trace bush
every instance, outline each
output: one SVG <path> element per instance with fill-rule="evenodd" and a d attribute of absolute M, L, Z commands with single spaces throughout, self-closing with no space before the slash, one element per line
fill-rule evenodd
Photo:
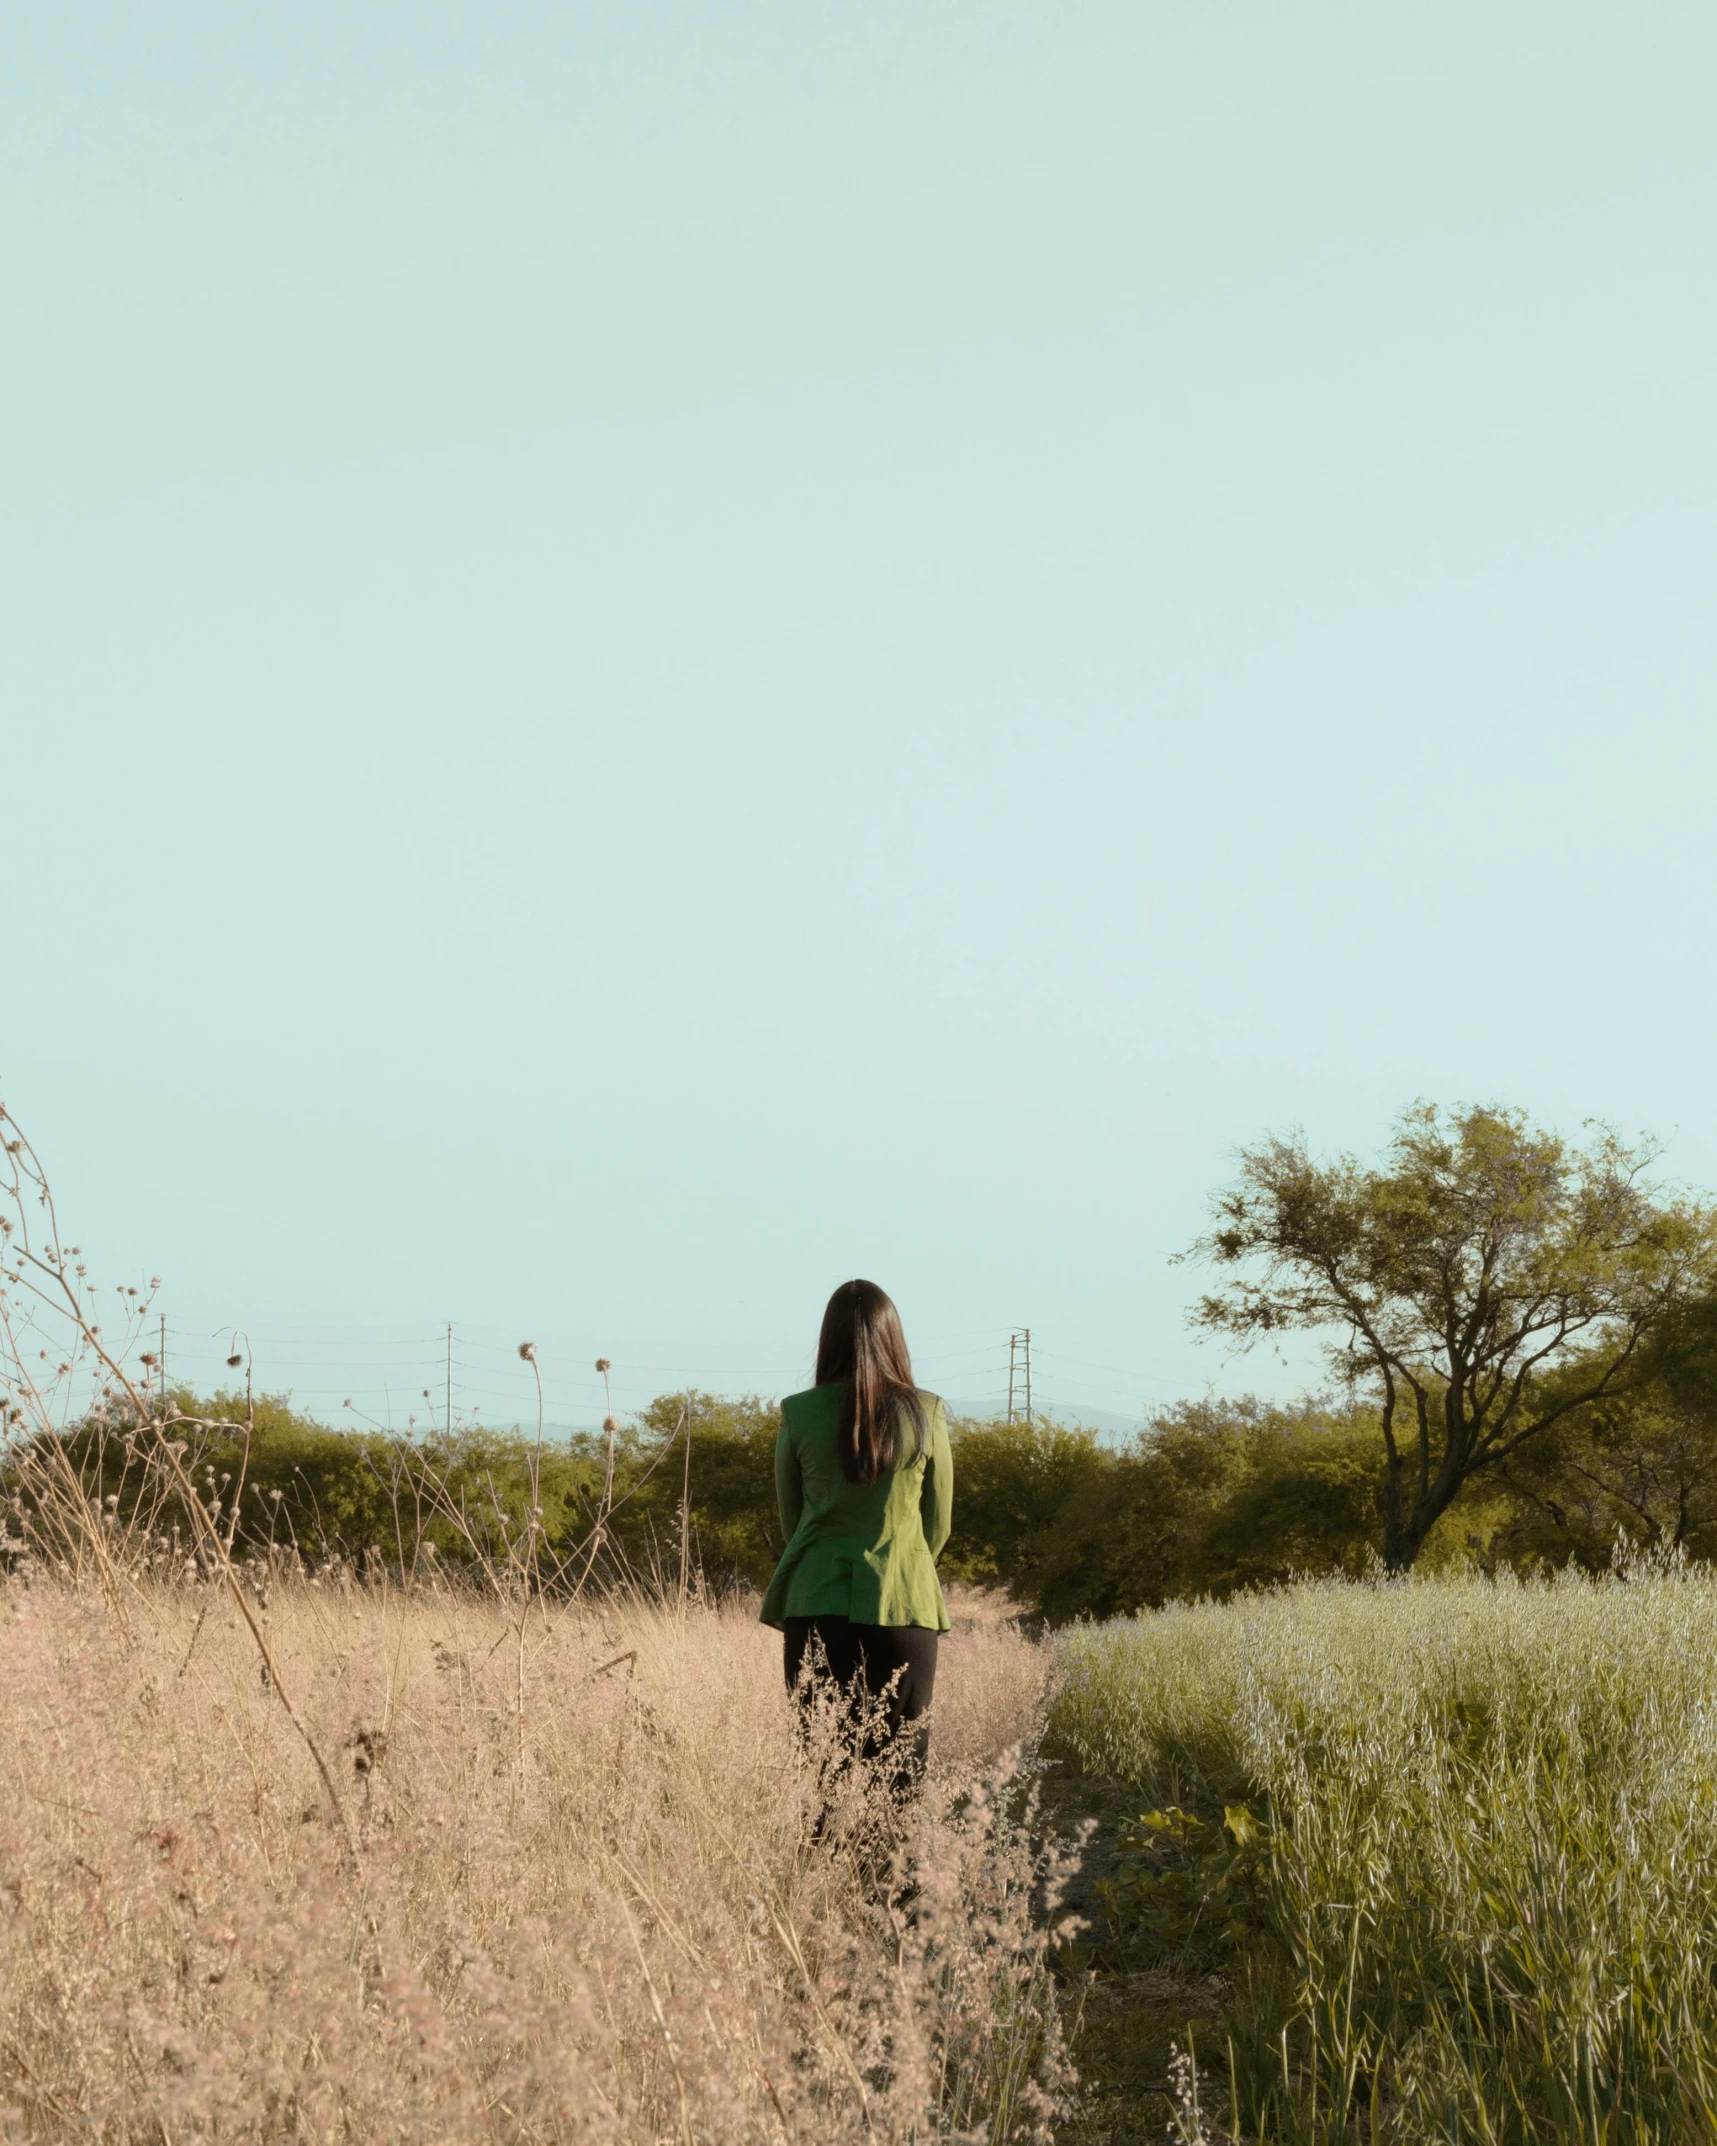
<path fill-rule="evenodd" d="M 1111 1616 L 1179 1598 L 1218 1596 L 1300 1574 L 1361 1573 L 1381 1540 L 1376 1421 L 1364 1411 L 1334 1412 L 1310 1405 L 1285 1410 L 1246 1398 L 1233 1403 L 1183 1403 L 1161 1415 L 1129 1445 L 1111 1454 L 1047 1521 L 1026 1574 L 1038 1606 L 1056 1623 L 1082 1615 Z"/>
<path fill-rule="evenodd" d="M 766 1396 L 664 1395 L 614 1433 L 612 1509 L 597 1531 L 610 1455 L 601 1432 L 545 1443 L 518 1429 L 463 1428 L 409 1440 L 370 1430 L 334 1430 L 293 1409 L 285 1395 L 258 1398 L 247 1445 L 244 1395 L 174 1395 L 203 1507 L 243 1550 L 287 1543 L 312 1559 L 380 1557 L 403 1572 L 431 1553 L 453 1565 L 515 1558 L 540 1504 L 539 1569 L 552 1577 L 634 1578 L 676 1590 L 690 1426 L 688 1571 L 716 1590 L 765 1587 L 783 1547 L 772 1476 L 779 1408 Z M 1367 1407 L 1279 1406 L 1246 1399 L 1177 1404 L 1124 1444 L 1053 1422 L 956 1419 L 951 1425 L 956 1485 L 953 1534 L 940 1562 L 945 1578 L 1000 1586 L 1055 1625 L 1319 1575 L 1361 1576 L 1381 1549 L 1381 1428 Z M 1717 1455 L 1704 1394 L 1658 1384 L 1582 1415 L 1513 1456 L 1506 1471 L 1476 1479 L 1434 1529 L 1421 1560 L 1429 1572 L 1471 1559 L 1486 1569 L 1608 1565 L 1618 1529 L 1642 1545 L 1717 1550 Z M 117 1497 L 118 1517 L 183 1553 L 194 1533 L 158 1470 L 148 1491 L 123 1433 L 92 1419 L 61 1440 L 59 1450 L 96 1498 Z"/>
<path fill-rule="evenodd" d="M 945 1577 L 1006 1586 L 1031 1601 L 1042 1544 L 1057 1515 L 1113 1478 L 1117 1457 L 1089 1430 L 1064 1428 L 1041 1418 L 1035 1420 L 957 1419 L 951 1425 L 955 1486 L 953 1532 L 940 1564 Z"/>
<path fill-rule="evenodd" d="M 616 1531 L 635 1570 L 678 1577 L 679 1505 L 686 1483 L 684 1434 L 689 1429 L 691 1568 L 719 1590 L 738 1584 L 764 1589 L 785 1546 L 778 1519 L 774 1483 L 774 1454 L 779 1415 L 777 1403 L 759 1396 L 726 1398 L 697 1391 L 658 1397 L 623 1435 L 623 1465 L 618 1471 L 625 1498 L 615 1517 Z"/>

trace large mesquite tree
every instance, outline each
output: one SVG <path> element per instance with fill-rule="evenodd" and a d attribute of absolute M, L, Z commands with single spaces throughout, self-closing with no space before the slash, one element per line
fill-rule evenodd
<path fill-rule="evenodd" d="M 1402 1116 L 1382 1168 L 1367 1168 L 1351 1157 L 1315 1162 L 1302 1139 L 1274 1139 L 1242 1153 L 1239 1181 L 1214 1200 L 1212 1229 L 1190 1252 L 1232 1273 L 1195 1311 L 1194 1323 L 1245 1342 L 1293 1328 L 1328 1333 L 1334 1365 L 1350 1383 L 1375 1390 L 1382 1420 L 1385 1561 L 1392 1571 L 1411 1568 L 1429 1531 L 1468 1480 L 1550 1426 L 1649 1377 L 1658 1341 L 1713 1287 L 1717 1242 L 1711 1211 L 1696 1201 L 1664 1194 L 1647 1177 L 1656 1150 L 1627 1147 L 1606 1131 L 1581 1148 L 1531 1126 L 1522 1112 L 1477 1107 L 1450 1115 L 1424 1104 Z"/>

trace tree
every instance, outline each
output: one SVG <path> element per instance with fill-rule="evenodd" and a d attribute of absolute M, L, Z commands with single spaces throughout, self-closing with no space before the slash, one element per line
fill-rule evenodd
<path fill-rule="evenodd" d="M 1576 1412 L 1503 1465 L 1500 1477 L 1515 1509 L 1490 1544 L 1494 1554 L 1559 1563 L 1571 1557 L 1596 1570 L 1611 1562 L 1618 1532 L 1647 1547 L 1680 1550 L 1707 1560 L 1717 1549 L 1717 1302 L 1696 1303 L 1656 1338 L 1650 1377 L 1625 1391 Z M 1576 1380 L 1584 1369 L 1577 1361 L 1558 1377 Z"/>
<path fill-rule="evenodd" d="M 1189 1253 L 1235 1272 L 1194 1311 L 1194 1323 L 1243 1342 L 1294 1329 L 1332 1333 L 1330 1357 L 1351 1388 L 1375 1394 L 1383 1447 L 1384 1563 L 1395 1572 L 1411 1569 L 1430 1529 L 1466 1483 L 1556 1424 L 1646 1382 L 1656 1340 L 1709 1293 L 1715 1238 L 1711 1213 L 1696 1201 L 1662 1194 L 1648 1178 L 1656 1148 L 1630 1149 L 1602 1130 L 1583 1149 L 1531 1126 L 1522 1112 L 1477 1106 L 1448 1116 L 1421 1104 L 1401 1117 L 1383 1168 L 1366 1168 L 1349 1155 L 1327 1165 L 1313 1160 L 1302 1137 L 1271 1140 L 1242 1153 L 1239 1181 L 1214 1201 L 1213 1227 Z"/>
<path fill-rule="evenodd" d="M 1575 1562 L 1599 1570 L 1611 1560 L 1618 1531 L 1638 1544 L 1707 1558 L 1717 1543 L 1717 1442 L 1709 1415 L 1693 1411 L 1657 1380 L 1642 1388 L 1600 1402 L 1571 1417 L 1503 1465 L 1501 1476 L 1517 1507 L 1490 1547 L 1513 1561 Z"/>

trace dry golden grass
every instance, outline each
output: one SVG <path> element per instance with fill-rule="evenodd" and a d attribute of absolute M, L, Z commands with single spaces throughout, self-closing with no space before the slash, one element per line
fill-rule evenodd
<path fill-rule="evenodd" d="M 729 2141 L 1044 2137 L 1066 2078 L 1041 1930 L 1043 1876 L 1020 1820 L 1014 1749 L 1034 1747 L 1045 1705 L 1046 1655 L 1000 1618 L 978 1614 L 944 1647 L 931 1781 L 894 1854 L 909 1857 L 919 1893 L 905 1913 L 879 1871 L 874 1807 L 852 1781 L 839 1792 L 833 1844 L 811 1845 L 817 1769 L 797 1748 L 774 1636 L 746 1608 L 590 1604 L 528 1611 L 521 1666 L 517 1609 L 465 1594 L 279 1584 L 264 1615 L 272 1658 L 340 1786 L 356 1858 L 227 1594 L 198 1585 L 137 1593 L 128 1638 L 96 1592 L 0 1582 L 0 2137 L 176 2142 L 192 2139 Z"/>

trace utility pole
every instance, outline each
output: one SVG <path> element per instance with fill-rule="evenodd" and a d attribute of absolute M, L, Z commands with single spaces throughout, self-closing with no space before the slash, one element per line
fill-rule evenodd
<path fill-rule="evenodd" d="M 451 1416 L 452 1324 L 450 1320 L 446 1327 L 445 1419 L 445 1434 L 450 1438 L 451 1432 Z"/>
<path fill-rule="evenodd" d="M 1022 1419 L 1028 1424 L 1032 1421 L 1031 1333 L 1029 1327 L 1012 1330 L 1010 1338 L 1007 1415 L 1009 1424 Z"/>

